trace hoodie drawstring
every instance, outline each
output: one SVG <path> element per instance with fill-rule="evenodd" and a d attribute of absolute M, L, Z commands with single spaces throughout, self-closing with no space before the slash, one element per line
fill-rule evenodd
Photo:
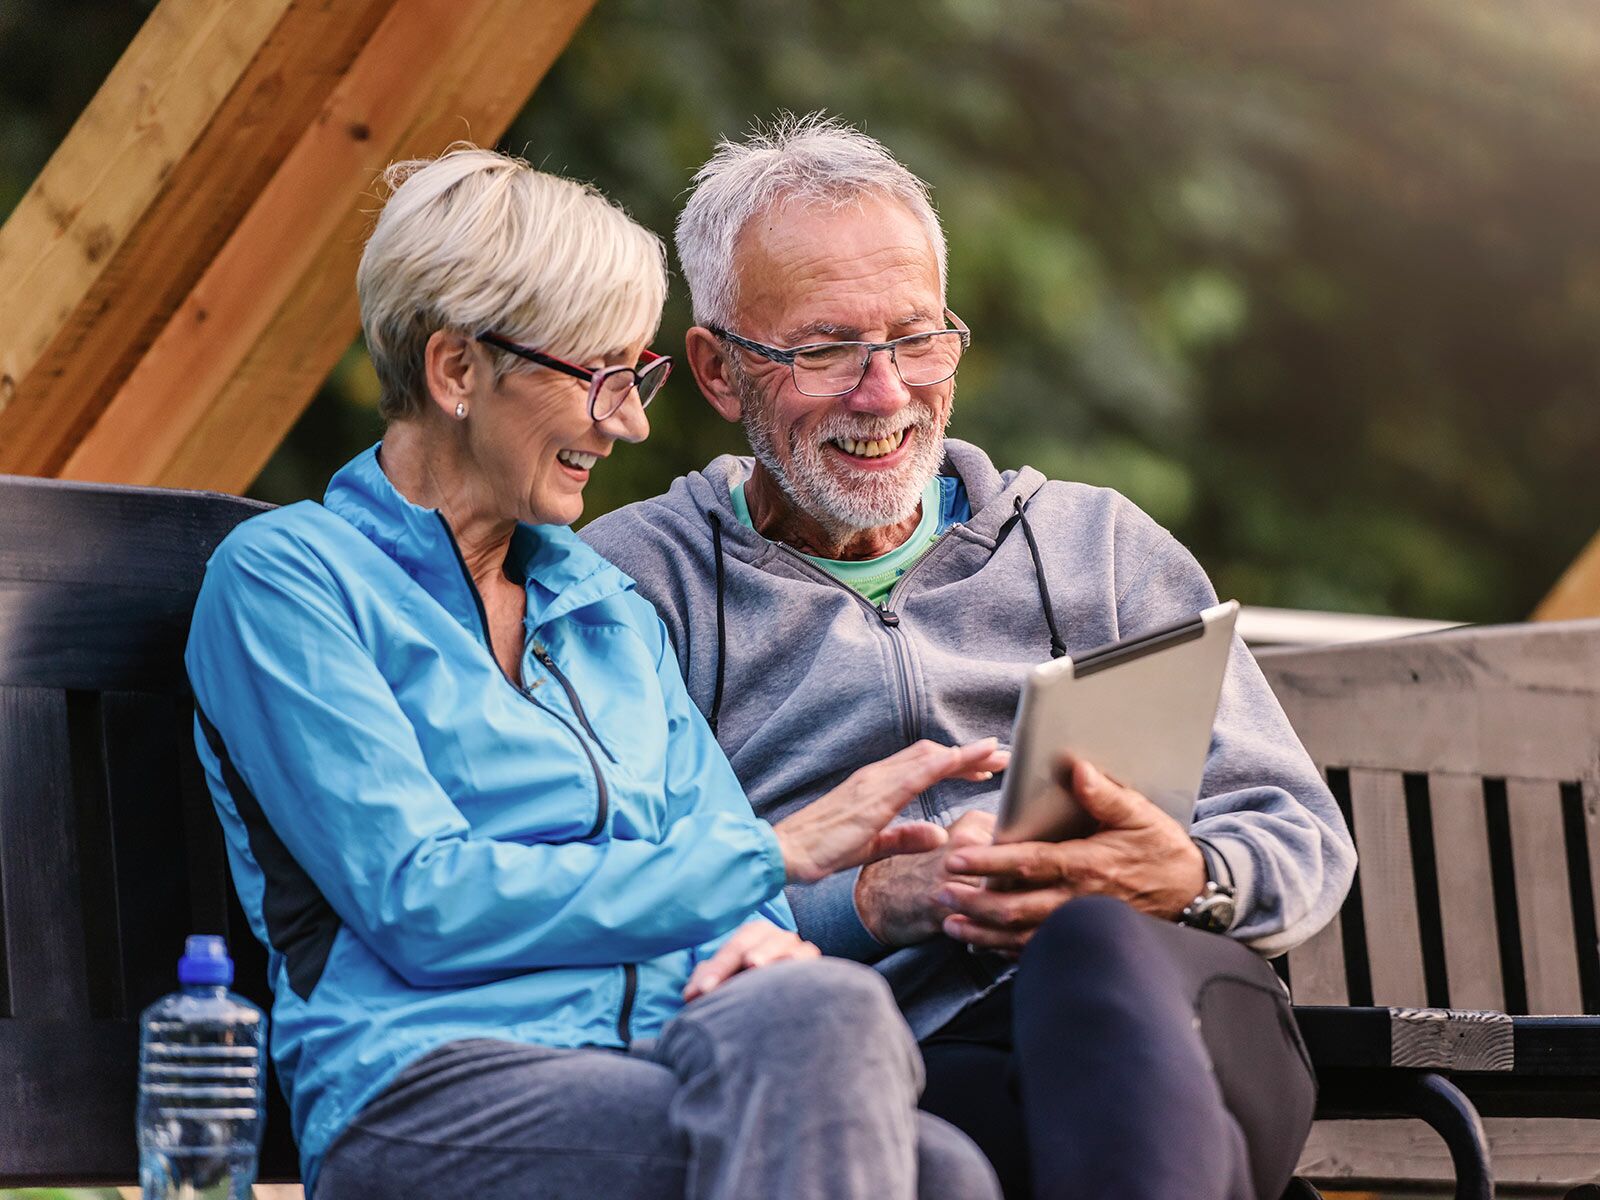
<path fill-rule="evenodd" d="M 1016 520 L 1020 522 L 1034 565 L 1037 583 L 1045 618 L 1050 634 L 1052 658 L 1059 658 L 1066 655 L 1067 647 L 1060 635 L 1055 621 L 1046 578 L 1038 545 L 1025 511 L 1024 500 L 1018 495 L 1014 500 Z"/>
<path fill-rule="evenodd" d="M 717 733 L 724 689 L 726 653 L 725 578 L 722 518 L 717 512 L 707 514 L 713 533 L 717 636 L 715 686 L 708 722 L 713 734 Z M 1020 523 L 1032 558 L 1044 616 L 1049 629 L 1052 658 L 1066 656 L 1067 647 L 1057 628 L 1040 551 L 1026 514 L 1023 498 L 1015 497 L 1015 521 Z"/>
<path fill-rule="evenodd" d="M 722 519 L 718 513 L 707 514 L 714 531 L 714 549 L 717 640 L 715 683 L 714 692 L 708 723 L 713 735 L 717 734 L 724 687 L 726 645 L 725 604 L 724 600 L 725 580 Z"/>

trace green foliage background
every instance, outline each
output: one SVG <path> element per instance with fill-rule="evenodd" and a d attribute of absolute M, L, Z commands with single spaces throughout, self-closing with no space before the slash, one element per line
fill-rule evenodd
<path fill-rule="evenodd" d="M 603 0 L 502 144 L 549 169 L 592 180 L 650 226 L 668 233 L 690 175 L 715 141 L 779 110 L 827 109 L 865 127 L 931 182 L 951 241 L 951 303 L 976 332 L 962 371 L 954 432 L 985 445 L 998 461 L 1121 488 L 1190 544 L 1226 594 L 1256 603 L 1483 620 L 1521 618 L 1600 524 L 1600 206 L 1600 9 L 1589 0 L 1173 0 L 904 0 L 892 6 L 848 0 Z M 0 0 L 0 215 L 9 210 L 148 8 L 108 0 Z M 331 469 L 377 433 L 374 378 L 354 348 L 254 488 L 274 501 L 318 494 Z M 590 514 L 660 491 L 671 477 L 741 443 L 679 374 L 657 405 L 652 440 L 611 458 L 590 484 Z M 658 344 L 680 346 L 688 306 L 678 284 Z"/>

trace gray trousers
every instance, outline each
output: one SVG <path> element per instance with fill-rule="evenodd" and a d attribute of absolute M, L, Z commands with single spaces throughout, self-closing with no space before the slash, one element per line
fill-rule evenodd
<path fill-rule="evenodd" d="M 550 1048 L 490 1039 L 452 1042 L 410 1065 L 336 1140 L 323 1161 L 313 1200 L 401 1200 L 457 1196 L 473 1200 L 884 1200 L 999 1200 L 999 1187 L 986 1160 L 962 1132 L 916 1107 L 923 1076 L 919 1051 L 882 978 L 856 963 L 824 958 L 748 970 L 682 1010 L 656 1039 L 622 1050 Z"/>

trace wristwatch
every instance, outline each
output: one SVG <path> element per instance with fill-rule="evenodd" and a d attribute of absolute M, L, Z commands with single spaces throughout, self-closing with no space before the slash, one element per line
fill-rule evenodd
<path fill-rule="evenodd" d="M 1232 926 L 1236 914 L 1235 893 L 1232 874 L 1225 859 L 1206 840 L 1194 838 L 1205 863 L 1207 880 L 1203 889 L 1182 911 L 1177 918 L 1180 924 L 1209 932 L 1224 933 Z"/>

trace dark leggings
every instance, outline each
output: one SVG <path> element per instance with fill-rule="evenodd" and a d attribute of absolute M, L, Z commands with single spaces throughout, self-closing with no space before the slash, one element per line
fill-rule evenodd
<path fill-rule="evenodd" d="M 1069 902 L 1041 927 L 1025 949 L 1018 973 L 922 1043 L 928 1078 L 921 1106 L 964 1130 L 991 1157 L 1009 1200 L 1139 1200 L 1143 1197 L 1194 1200 L 1279 1200 L 1309 1133 L 1316 1087 L 1286 996 L 1269 964 L 1235 941 L 1143 916 L 1119 901 L 1090 896 Z"/>

